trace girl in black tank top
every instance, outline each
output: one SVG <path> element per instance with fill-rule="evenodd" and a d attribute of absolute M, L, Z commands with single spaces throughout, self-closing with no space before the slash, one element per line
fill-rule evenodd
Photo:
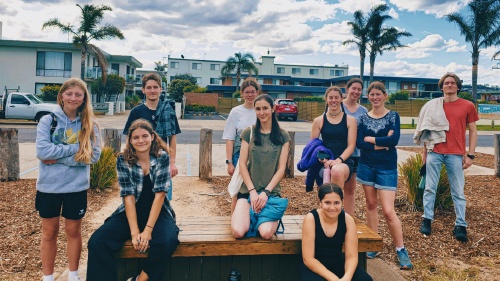
<path fill-rule="evenodd" d="M 342 189 L 336 184 L 328 183 L 319 187 L 318 194 L 320 205 L 318 209 L 313 210 L 304 218 L 304 222 L 302 228 L 302 258 L 299 263 L 299 272 L 301 280 L 313 281 L 320 280 L 333 280 L 335 275 L 338 278 L 345 278 L 349 280 L 359 280 L 366 281 L 373 280 L 365 271 L 357 266 L 357 236 L 356 225 L 353 218 L 342 210 L 343 194 Z M 343 247 L 345 248 L 345 254 L 341 252 Z M 317 262 L 322 263 L 320 267 Z"/>
<path fill-rule="evenodd" d="M 344 112 L 341 121 L 337 124 L 333 124 L 329 122 L 325 112 L 323 115 L 323 125 L 320 132 L 325 147 L 327 147 L 333 154 L 335 158 L 341 155 L 347 147 L 348 137 L 347 116 Z"/>

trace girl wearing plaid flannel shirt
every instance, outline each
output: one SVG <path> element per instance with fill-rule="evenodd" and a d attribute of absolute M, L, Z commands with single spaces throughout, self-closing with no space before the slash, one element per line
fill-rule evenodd
<path fill-rule="evenodd" d="M 128 139 L 125 151 L 117 158 L 117 169 L 121 195 L 123 203 L 90 238 L 88 245 L 88 260 L 87 281 L 106 280 L 117 280 L 114 254 L 121 249 L 125 241 L 131 238 L 134 249 L 143 253 L 148 251 L 148 256 L 139 275 L 128 279 L 132 281 L 153 280 L 161 280 L 165 267 L 161 265 L 168 263 L 171 256 L 179 243 L 178 238 L 179 230 L 175 223 L 175 214 L 166 196 L 169 189 L 170 176 L 168 147 L 155 132 L 149 122 L 143 119 L 138 119 L 132 123 L 128 132 Z"/>

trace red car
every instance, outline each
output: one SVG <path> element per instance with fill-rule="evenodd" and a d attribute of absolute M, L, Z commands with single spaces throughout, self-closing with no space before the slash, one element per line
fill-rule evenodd
<path fill-rule="evenodd" d="M 276 109 L 275 111 L 279 120 L 284 119 L 290 118 L 294 121 L 296 121 L 298 116 L 298 110 L 297 106 L 293 100 L 289 99 L 276 99 L 275 103 L 276 105 Z"/>

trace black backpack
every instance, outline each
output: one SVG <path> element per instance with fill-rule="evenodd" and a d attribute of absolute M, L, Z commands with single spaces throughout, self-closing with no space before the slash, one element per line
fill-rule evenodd
<path fill-rule="evenodd" d="M 52 118 L 50 131 L 50 135 L 52 138 L 53 132 L 54 134 L 56 128 L 58 124 L 56 117 L 54 113 L 50 113 L 51 118 Z"/>

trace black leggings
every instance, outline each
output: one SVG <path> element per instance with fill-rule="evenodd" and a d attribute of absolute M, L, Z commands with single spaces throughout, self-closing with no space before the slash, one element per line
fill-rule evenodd
<path fill-rule="evenodd" d="M 128 221 L 125 212 L 121 212 L 108 218 L 102 226 L 93 233 L 88 243 L 88 254 L 87 281 L 114 281 L 118 280 L 114 254 L 120 250 L 123 246 L 125 241 L 131 239 Z M 166 267 L 162 266 L 169 262 L 174 251 L 179 243 L 178 236 L 179 230 L 171 216 L 163 208 L 152 231 L 152 238 L 148 252 L 148 256 L 144 264 L 143 271 L 148 274 L 149 280 L 162 280 L 162 276 Z M 147 219 L 138 219 L 139 229 L 143 230 L 147 221 Z"/>

